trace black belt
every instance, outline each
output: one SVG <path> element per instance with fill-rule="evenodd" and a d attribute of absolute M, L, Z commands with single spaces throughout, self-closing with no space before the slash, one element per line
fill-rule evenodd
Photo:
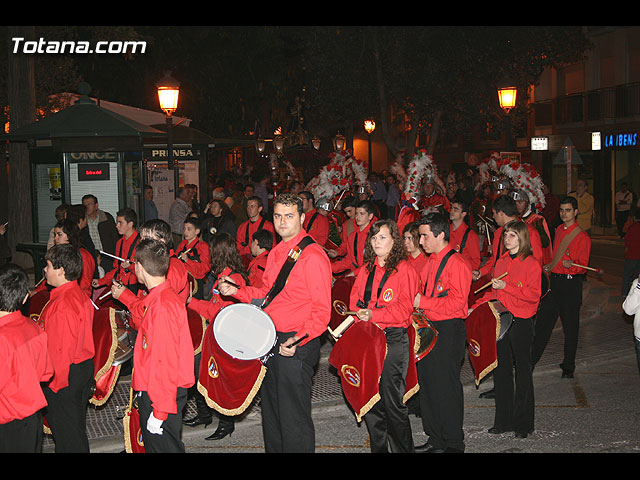
<path fill-rule="evenodd" d="M 560 274 L 551 272 L 551 277 L 554 278 L 569 279 L 567 280 L 577 279 L 581 279 L 581 280 L 587 275 L 583 274 Z"/>

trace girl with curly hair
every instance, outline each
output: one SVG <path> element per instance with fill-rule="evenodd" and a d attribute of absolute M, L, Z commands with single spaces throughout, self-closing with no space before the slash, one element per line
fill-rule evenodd
<path fill-rule="evenodd" d="M 389 219 L 376 221 L 368 233 L 364 256 L 366 267 L 361 269 L 352 288 L 350 298 L 350 309 L 357 312 L 357 321 L 371 321 L 383 330 L 386 338 L 387 351 L 380 380 L 380 399 L 364 416 L 371 440 L 371 452 L 413 452 L 414 448 L 407 407 L 403 402 L 406 386 L 406 376 L 413 353 L 413 346 L 409 341 L 408 328 L 412 328 L 411 324 L 414 299 L 418 290 L 418 274 L 408 261 L 400 234 L 396 223 Z"/>

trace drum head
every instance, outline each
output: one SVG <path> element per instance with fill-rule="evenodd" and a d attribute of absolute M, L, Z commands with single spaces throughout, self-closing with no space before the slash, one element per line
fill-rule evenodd
<path fill-rule="evenodd" d="M 249 304 L 234 304 L 223 308 L 216 317 L 213 324 L 213 334 L 218 345 L 228 354 L 234 358 L 244 360 L 251 360 L 263 357 L 270 352 L 276 342 L 276 332 L 274 324 L 266 312 L 255 305 Z"/>

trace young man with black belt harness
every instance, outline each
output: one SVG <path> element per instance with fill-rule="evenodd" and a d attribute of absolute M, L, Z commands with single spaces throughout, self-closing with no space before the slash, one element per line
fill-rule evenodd
<path fill-rule="evenodd" d="M 558 317 L 562 318 L 562 326 L 565 337 L 564 342 L 564 357 L 560 367 L 562 371 L 562 378 L 573 378 L 578 340 L 579 322 L 579 313 L 582 302 L 582 287 L 586 270 L 576 265 L 587 266 L 590 254 L 591 240 L 588 234 L 579 227 L 576 221 L 578 210 L 577 199 L 568 195 L 560 203 L 560 217 L 563 224 L 557 227 L 554 239 L 553 261 L 542 269 L 550 275 L 550 291 L 541 301 L 536 323 L 532 354 L 533 366 L 537 364 L 543 353 Z"/>
<path fill-rule="evenodd" d="M 432 351 L 417 363 L 420 407 L 424 432 L 430 436 L 427 443 L 416 447 L 414 451 L 422 453 L 460 453 L 464 451 L 464 433 L 462 428 L 464 412 L 462 385 L 460 379 L 460 371 L 466 348 L 466 331 L 464 322 L 468 312 L 468 298 L 472 274 L 468 262 L 449 245 L 449 219 L 440 213 L 429 213 L 419 221 L 420 243 L 430 256 L 420 275 L 422 293 L 417 295 L 414 306 L 421 309 L 439 333 Z"/>
<path fill-rule="evenodd" d="M 273 320 L 278 336 L 276 352 L 267 362 L 267 372 L 261 387 L 262 424 L 266 453 L 315 452 L 315 433 L 311 412 L 312 376 L 320 354 L 320 336 L 327 328 L 331 313 L 331 267 L 328 257 L 321 246 L 311 241 L 300 254 L 297 246 L 308 235 L 302 227 L 305 218 L 301 201 L 296 195 L 282 194 L 275 198 L 273 216 L 275 229 L 282 239 L 268 254 L 262 287 L 247 286 L 238 289 L 226 282 L 231 279 L 223 275 L 218 282 L 221 295 L 232 296 L 243 302 L 249 303 L 256 299 L 263 299 L 264 310 Z M 299 255 L 284 286 L 275 297 L 269 295 L 284 265 L 291 260 L 297 250 Z M 289 346 L 298 339 L 303 339 L 297 346 Z"/>

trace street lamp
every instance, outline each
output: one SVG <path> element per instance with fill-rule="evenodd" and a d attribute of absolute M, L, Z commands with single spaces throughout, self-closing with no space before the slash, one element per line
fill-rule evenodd
<path fill-rule="evenodd" d="M 372 142 L 371 137 L 374 130 L 376 126 L 375 122 L 371 119 L 364 120 L 364 127 L 368 134 L 368 170 L 370 171 L 371 167 L 372 157 Z"/>
<path fill-rule="evenodd" d="M 511 126 L 510 111 L 515 107 L 517 96 L 517 88 L 511 84 L 510 85 L 498 88 L 498 96 L 500 107 L 506 112 L 505 124 L 506 146 L 507 151 L 512 151 Z"/>
<path fill-rule="evenodd" d="M 344 149 L 345 143 L 345 137 L 338 133 L 334 138 L 333 141 L 334 149 L 336 152 L 340 152 Z"/>
<path fill-rule="evenodd" d="M 177 163 L 174 167 L 173 156 L 173 126 L 172 117 L 178 106 L 179 91 L 180 83 L 173 78 L 170 71 L 166 71 L 164 76 L 156 85 L 160 106 L 166 115 L 167 130 L 168 166 L 168 170 L 174 170 L 174 194 L 177 198 L 179 186 L 179 169 Z"/>

